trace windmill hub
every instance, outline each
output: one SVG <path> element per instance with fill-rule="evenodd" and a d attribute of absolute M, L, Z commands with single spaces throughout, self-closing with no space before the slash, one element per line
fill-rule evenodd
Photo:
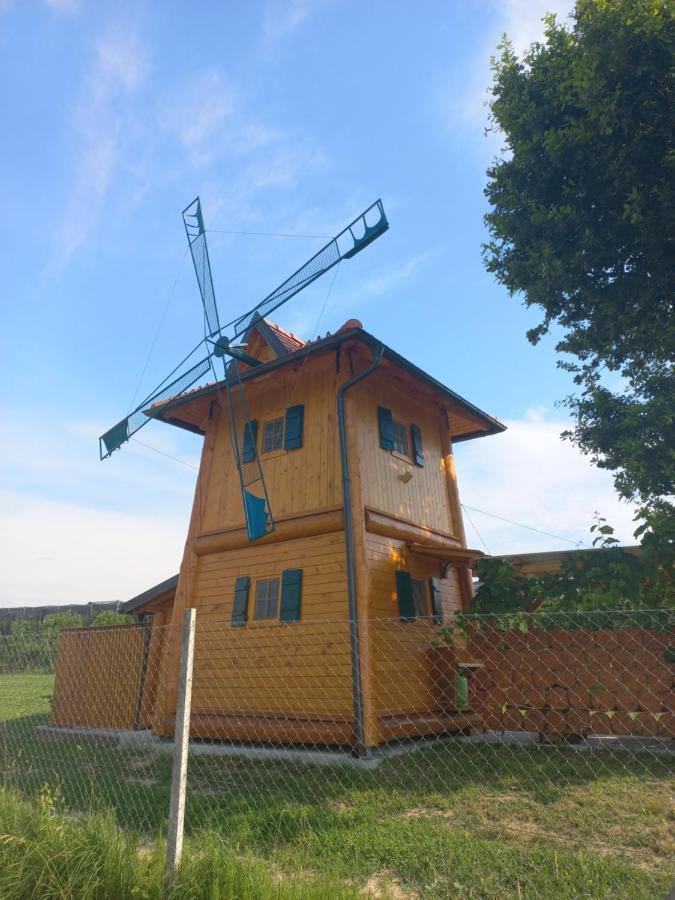
<path fill-rule="evenodd" d="M 225 336 L 220 336 L 214 344 L 213 354 L 217 357 L 222 357 L 228 353 L 230 345 L 229 339 Z"/>

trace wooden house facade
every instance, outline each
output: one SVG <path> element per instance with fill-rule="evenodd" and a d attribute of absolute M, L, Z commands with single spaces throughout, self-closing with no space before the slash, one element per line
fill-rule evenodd
<path fill-rule="evenodd" d="M 442 385 L 377 340 L 352 319 L 335 334 L 307 344 L 261 318 L 248 335 L 247 353 L 263 364 L 241 368 L 253 427 L 243 438 L 243 453 L 260 456 L 276 530 L 252 544 L 248 540 L 222 384 L 211 384 L 153 408 L 153 417 L 204 436 L 198 479 L 180 574 L 132 603 L 135 615 L 152 613 L 153 633 L 163 625 L 179 625 L 186 607 L 197 609 L 197 635 L 192 710 L 192 735 L 219 740 L 246 740 L 353 745 L 364 753 L 391 739 L 462 728 L 462 714 L 439 702 L 426 652 L 437 624 L 471 603 L 471 568 L 480 553 L 467 549 L 452 449 L 454 443 L 505 430 L 500 423 Z M 175 626 L 152 651 L 162 656 L 162 684 L 152 686 L 151 714 L 145 720 L 159 735 L 173 733 L 181 629 Z"/>

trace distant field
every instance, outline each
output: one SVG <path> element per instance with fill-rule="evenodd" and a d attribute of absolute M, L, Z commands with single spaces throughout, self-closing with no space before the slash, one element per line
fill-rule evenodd
<path fill-rule="evenodd" d="M 674 872 L 672 757 L 582 754 L 566 748 L 518 749 L 442 742 L 385 762 L 374 772 L 340 765 L 323 767 L 285 761 L 256 761 L 240 758 L 191 757 L 187 802 L 188 854 L 197 859 L 207 845 L 249 859 L 285 883 L 298 877 L 339 879 L 347 895 L 368 885 L 372 896 L 415 897 L 593 897 L 658 898 L 666 895 Z M 140 833 L 145 846 L 158 835 L 169 807 L 170 757 L 145 750 L 37 740 L 34 728 L 48 719 L 51 675 L 4 675 L 0 677 L 0 769 L 5 787 L 29 799 L 47 794 L 55 807 L 86 812 L 110 809 L 123 830 Z"/>

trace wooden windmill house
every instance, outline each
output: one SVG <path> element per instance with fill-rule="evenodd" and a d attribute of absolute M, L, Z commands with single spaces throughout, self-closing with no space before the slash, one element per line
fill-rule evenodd
<path fill-rule="evenodd" d="M 138 597 L 131 605 L 136 616 L 153 615 L 150 653 L 162 659 L 163 689 L 138 681 L 138 691 L 145 691 L 143 723 L 162 735 L 172 733 L 175 711 L 180 629 L 161 627 L 179 623 L 187 606 L 197 608 L 197 635 L 191 728 L 193 736 L 220 740 L 350 744 L 365 753 L 391 739 L 461 728 L 461 713 L 439 703 L 425 653 L 436 625 L 471 602 L 471 568 L 480 554 L 467 548 L 452 451 L 452 444 L 505 430 L 500 423 L 429 376 L 350 319 L 337 333 L 308 343 L 280 329 L 265 316 L 340 259 L 350 258 L 389 227 L 379 201 L 250 313 L 230 324 L 233 338 L 225 339 L 218 320 L 199 203 L 187 210 L 188 234 L 204 303 L 209 357 L 162 387 L 102 438 L 102 455 L 108 455 L 150 418 L 205 436 L 191 518 L 179 576 Z M 188 389 L 221 355 L 229 358 L 222 375 L 198 389 Z M 56 702 L 55 722 L 77 724 Z"/>

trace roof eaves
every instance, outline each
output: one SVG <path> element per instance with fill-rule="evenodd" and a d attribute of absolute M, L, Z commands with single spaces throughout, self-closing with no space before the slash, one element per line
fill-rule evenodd
<path fill-rule="evenodd" d="M 447 387 L 390 348 L 385 346 L 383 357 L 413 376 L 423 381 L 486 425 L 485 430 L 477 430 L 454 438 L 454 442 L 500 433 L 506 431 L 506 426 Z M 338 346 L 348 340 L 358 340 L 370 347 L 380 346 L 381 342 L 371 334 L 360 328 L 347 329 L 306 344 L 297 350 L 242 373 L 242 381 L 253 379 L 280 367 L 302 359 L 312 354 Z M 198 396 L 206 396 L 221 389 L 222 381 L 196 390 L 190 399 L 194 399 Z M 186 398 L 182 395 L 165 402 L 162 407 L 162 414 L 155 417 L 162 419 L 165 413 L 184 402 Z M 180 424 L 177 420 L 173 424 Z"/>
<path fill-rule="evenodd" d="M 166 592 L 177 587 L 179 575 L 177 574 L 161 582 L 127 601 L 123 605 L 123 612 L 128 613 L 150 602 Z"/>

